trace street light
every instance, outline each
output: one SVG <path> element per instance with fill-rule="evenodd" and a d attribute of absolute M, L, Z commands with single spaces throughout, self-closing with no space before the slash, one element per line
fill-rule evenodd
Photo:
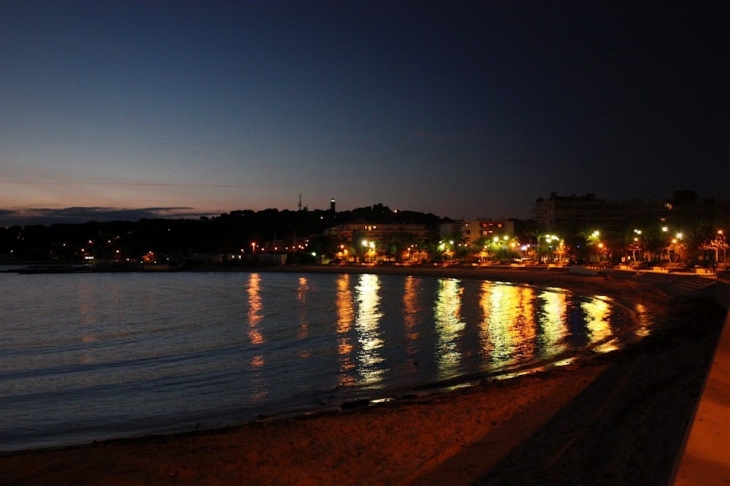
<path fill-rule="evenodd" d="M 375 243 L 374 241 L 369 241 L 366 239 L 361 240 L 361 244 L 366 250 L 366 255 L 370 253 L 371 260 L 372 258 L 374 253 Z"/>
<path fill-rule="evenodd" d="M 728 246 L 725 240 L 725 237 L 722 229 L 721 229 L 717 231 L 718 237 L 718 238 L 721 242 L 722 247 L 723 251 L 723 261 L 727 269 L 726 250 Z"/>

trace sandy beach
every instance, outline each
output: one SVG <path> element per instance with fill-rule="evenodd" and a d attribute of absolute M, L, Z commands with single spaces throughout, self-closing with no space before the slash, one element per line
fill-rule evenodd
<path fill-rule="evenodd" d="M 563 288 L 585 295 L 605 295 L 653 320 L 647 337 L 623 350 L 588 356 L 577 363 L 502 380 L 493 380 L 446 394 L 406 398 L 388 403 L 286 419 L 264 420 L 235 427 L 167 436 L 152 436 L 46 450 L 0 453 L 0 485 L 31 484 L 93 484 L 126 485 L 159 484 L 356 485 L 501 484 L 667 484 L 701 389 L 726 312 L 707 291 L 673 293 L 672 288 L 627 272 L 623 275 L 573 275 L 563 270 L 402 268 L 384 268 L 377 272 L 475 278 Z M 316 271 L 375 271 L 368 268 L 318 267 Z M 314 269 L 302 267 L 285 271 L 310 271 Z"/>

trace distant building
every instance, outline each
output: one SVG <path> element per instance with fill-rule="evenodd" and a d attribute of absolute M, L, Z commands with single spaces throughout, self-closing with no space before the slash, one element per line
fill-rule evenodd
<path fill-rule="evenodd" d="M 426 225 L 420 224 L 382 224 L 360 223 L 350 223 L 332 227 L 325 230 L 324 234 L 328 236 L 335 236 L 340 242 L 357 245 L 359 240 L 365 240 L 377 243 L 382 243 L 398 236 L 408 236 L 419 242 L 425 241 L 428 233 Z"/>
<path fill-rule="evenodd" d="M 363 261 L 370 262 L 393 258 L 399 261 L 420 261 L 429 257 L 424 244 L 428 237 L 428 230 L 425 224 L 405 224 L 395 223 L 387 224 L 352 223 L 335 226 L 325 230 L 324 235 L 337 238 L 340 249 L 336 257 L 346 261 Z"/>
<path fill-rule="evenodd" d="M 461 236 L 466 244 L 471 245 L 483 238 L 490 239 L 497 236 L 501 237 L 505 236 L 514 237 L 514 222 L 507 220 L 465 220 L 452 223 L 445 223 L 440 225 L 440 236 L 443 240 L 457 234 Z"/>
<path fill-rule="evenodd" d="M 330 205 L 330 210 L 333 214 L 334 213 L 336 212 L 336 206 L 335 199 L 333 198 L 331 198 Z"/>
<path fill-rule="evenodd" d="M 535 220 L 546 232 L 559 232 L 568 229 L 590 228 L 599 227 L 607 233 L 619 234 L 625 230 L 627 226 L 638 221 L 658 221 L 667 216 L 668 210 L 666 201 L 633 199 L 627 200 L 614 200 L 596 199 L 594 195 L 588 194 L 581 196 L 559 196 L 553 193 L 549 199 L 538 198 L 533 206 L 533 215 Z"/>

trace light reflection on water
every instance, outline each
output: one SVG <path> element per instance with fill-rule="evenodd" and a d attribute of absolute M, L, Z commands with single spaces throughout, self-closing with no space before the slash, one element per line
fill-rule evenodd
<path fill-rule="evenodd" d="M 593 343 L 599 342 L 604 340 L 612 334 L 608 324 L 608 320 L 611 311 L 608 303 L 601 300 L 595 299 L 587 302 L 581 302 L 581 306 L 586 316 L 586 324 L 587 330 Z"/>
<path fill-rule="evenodd" d="M 247 286 L 248 300 L 248 334 L 250 343 L 254 345 L 259 345 L 264 343 L 265 339 L 258 327 L 264 317 L 262 313 L 263 306 L 260 294 L 261 291 L 260 276 L 254 273 L 250 275 Z"/>
<path fill-rule="evenodd" d="M 355 380 L 350 372 L 356 368 L 356 365 L 352 358 L 353 345 L 352 345 L 350 333 L 355 313 L 354 304 L 350 287 L 350 275 L 345 274 L 337 278 L 337 293 L 336 297 L 337 315 L 337 342 L 340 367 L 339 380 L 339 385 L 344 386 L 353 385 Z"/>
<path fill-rule="evenodd" d="M 421 310 L 417 296 L 420 289 L 420 280 L 408 275 L 404 282 L 403 305 L 403 313 L 402 317 L 407 340 L 405 348 L 408 355 L 413 355 L 415 351 L 415 347 L 412 342 L 417 340 L 419 336 L 418 329 L 418 320 L 417 315 Z"/>
<path fill-rule="evenodd" d="M 543 291 L 539 293 L 539 297 L 543 304 L 542 307 L 543 316 L 537 321 L 541 323 L 542 338 L 541 347 L 542 356 L 547 358 L 551 355 L 556 355 L 562 353 L 568 347 L 565 338 L 568 333 L 567 322 L 567 296 L 561 292 Z"/>
<path fill-rule="evenodd" d="M 387 368 L 377 366 L 384 361 L 380 354 L 380 350 L 384 345 L 379 328 L 382 315 L 379 307 L 380 303 L 380 280 L 378 275 L 360 275 L 356 291 L 357 313 L 355 325 L 358 335 L 358 341 L 360 348 L 357 357 L 358 364 L 359 384 L 373 384 L 381 381 Z"/>
<path fill-rule="evenodd" d="M 567 292 L 474 280 L 365 275 L 249 273 L 178 274 L 0 275 L 0 417 L 0 450 L 45 446 L 146 433 L 172 431 L 250 420 L 257 414 L 316 409 L 350 400 L 387 396 L 445 380 L 513 371 L 526 364 L 569 358 L 571 353 L 603 342 L 606 350 L 616 347 L 615 332 L 632 322 L 607 299 L 580 298 Z"/>
<path fill-rule="evenodd" d="M 459 349 L 459 337 L 465 326 L 460 314 L 462 289 L 459 280 L 453 279 L 440 279 L 437 297 L 434 307 L 435 326 L 437 337 L 437 352 L 436 357 L 439 371 L 443 374 L 450 374 L 457 369 L 461 356 Z"/>

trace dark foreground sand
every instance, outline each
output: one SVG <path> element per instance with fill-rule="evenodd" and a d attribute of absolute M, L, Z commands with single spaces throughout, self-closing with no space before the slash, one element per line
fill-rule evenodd
<path fill-rule="evenodd" d="M 470 484 L 667 484 L 700 392 L 726 311 L 709 296 L 700 294 L 678 299 L 639 279 L 573 275 L 548 270 L 427 270 L 409 270 L 428 274 L 480 278 L 568 288 L 582 294 L 605 294 L 634 309 L 638 303 L 655 320 L 650 336 L 622 351 L 595 356 L 573 365 L 482 385 L 450 394 L 410 399 L 385 405 L 291 419 L 253 423 L 222 430 L 117 441 L 42 451 L 0 453 L 0 485 L 89 484 L 122 485 L 163 484 L 341 485 Z"/>

